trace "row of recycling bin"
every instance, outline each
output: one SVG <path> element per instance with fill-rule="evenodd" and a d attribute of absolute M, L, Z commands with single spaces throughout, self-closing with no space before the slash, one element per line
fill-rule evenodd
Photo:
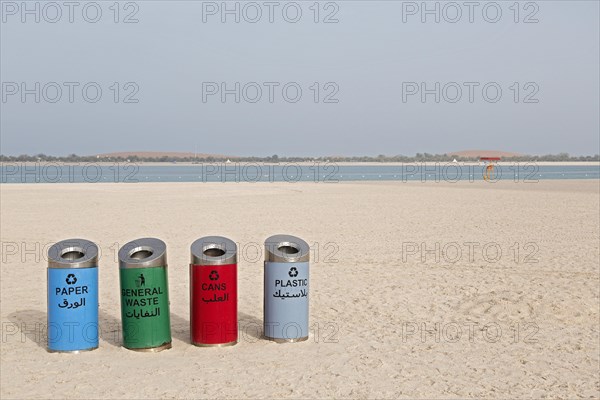
<path fill-rule="evenodd" d="M 82 239 L 70 239 L 56 243 L 48 251 L 48 352 L 76 352 L 97 349 L 99 344 L 98 310 L 99 306 L 98 277 L 98 246 L 92 242 Z M 119 272 L 123 347 L 138 351 L 158 351 L 171 348 L 171 334 L 166 243 L 156 238 L 141 238 L 128 243 L 119 249 Z M 228 346 L 238 343 L 237 292 L 237 246 L 232 240 L 218 236 L 208 236 L 194 241 L 191 246 L 191 262 L 189 268 L 190 292 L 190 342 L 198 346 Z M 297 342 L 308 339 L 309 289 L 309 246 L 302 239 L 288 235 L 274 235 L 265 240 L 263 337 L 277 342 Z"/>

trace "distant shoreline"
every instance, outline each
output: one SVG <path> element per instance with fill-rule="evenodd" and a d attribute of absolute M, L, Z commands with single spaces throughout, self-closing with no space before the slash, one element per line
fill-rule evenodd
<path fill-rule="evenodd" d="M 29 166 L 42 165 L 91 165 L 89 164 L 104 166 L 131 164 L 141 166 L 158 166 L 165 167 L 188 166 L 196 166 L 221 164 L 232 165 L 247 165 L 251 164 L 266 165 L 293 165 L 310 166 L 314 165 L 363 166 L 392 166 L 415 165 L 450 165 L 454 164 L 459 165 L 483 165 L 484 161 L 459 161 L 455 163 L 448 161 L 378 162 L 357 162 L 315 161 L 288 161 L 276 163 L 264 161 L 231 161 L 229 164 L 224 161 L 200 162 L 195 163 L 191 162 L 169 162 L 147 161 L 134 161 L 130 162 L 119 160 L 121 161 L 86 161 L 74 162 L 52 161 L 40 161 L 36 162 L 30 161 L 1 161 L 0 166 L 17 164 Z M 533 164 L 541 166 L 596 166 L 600 167 L 600 161 L 501 161 L 494 164 L 502 166 Z"/>

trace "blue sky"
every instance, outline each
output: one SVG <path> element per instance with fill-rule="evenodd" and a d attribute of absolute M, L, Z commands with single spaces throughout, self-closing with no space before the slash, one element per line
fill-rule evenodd
<path fill-rule="evenodd" d="M 599 3 L 595 1 L 550 1 L 528 2 L 477 2 L 471 11 L 464 3 L 426 2 L 431 13 L 422 12 L 422 2 L 382 1 L 294 2 L 252 3 L 226 2 L 231 13 L 223 13 L 222 2 L 180 1 L 121 2 L 116 12 L 113 1 L 78 2 L 69 20 L 68 7 L 44 7 L 44 3 L 26 2 L 31 13 L 24 12 L 20 2 L 3 2 L 0 44 L 2 93 L 0 153 L 92 154 L 116 151 L 187 151 L 239 155 L 357 155 L 439 153 L 465 149 L 495 149 L 534 154 L 568 152 L 575 155 L 599 153 Z"/>

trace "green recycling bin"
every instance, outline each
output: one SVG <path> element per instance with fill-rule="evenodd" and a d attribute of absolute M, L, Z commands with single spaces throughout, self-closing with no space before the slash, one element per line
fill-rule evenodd
<path fill-rule="evenodd" d="M 151 351 L 155 352 L 171 348 L 170 310 L 169 303 L 167 270 L 166 247 L 164 242 L 155 238 L 141 238 L 128 243 L 119 250 L 119 261 L 123 346 L 128 349 L 138 351 Z"/>

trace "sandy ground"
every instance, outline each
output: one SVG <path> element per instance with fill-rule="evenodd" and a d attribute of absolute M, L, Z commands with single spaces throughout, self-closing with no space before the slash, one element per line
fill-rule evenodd
<path fill-rule="evenodd" d="M 21 184 L 0 186 L 2 259 L 1 275 L 1 398 L 272 398 L 600 398 L 599 276 L 600 198 L 599 181 L 545 181 L 527 184 L 504 181 L 497 183 L 427 183 L 411 182 L 208 184 Z M 100 245 L 100 319 L 102 332 L 99 350 L 75 355 L 46 353 L 43 329 L 46 322 L 46 245 L 72 237 L 88 238 Z M 117 253 L 118 247 L 131 240 L 153 235 L 167 242 L 171 301 L 173 348 L 156 354 L 138 353 L 121 348 Z M 239 283 L 240 344 L 227 348 L 198 348 L 189 344 L 188 278 L 189 246 L 197 237 L 215 234 L 229 237 L 240 244 Z M 300 235 L 314 247 L 311 269 L 311 338 L 305 343 L 279 344 L 259 339 L 262 316 L 262 254 L 256 254 L 264 239 L 275 232 Z"/>

